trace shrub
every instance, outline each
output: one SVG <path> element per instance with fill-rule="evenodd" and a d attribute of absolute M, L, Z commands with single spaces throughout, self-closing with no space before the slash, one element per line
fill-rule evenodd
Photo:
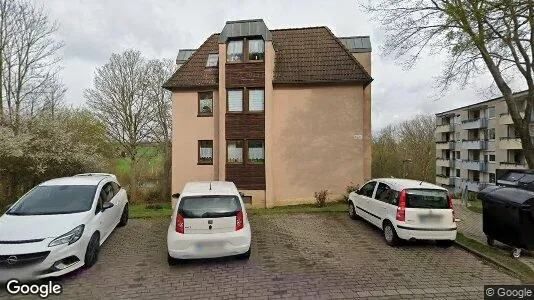
<path fill-rule="evenodd" d="M 359 185 L 357 183 L 356 186 L 353 182 L 349 182 L 351 183 L 346 187 L 346 193 L 343 197 L 344 202 L 347 202 L 349 198 L 349 194 L 358 190 L 359 189 Z"/>
<path fill-rule="evenodd" d="M 322 190 L 318 192 L 316 192 L 315 191 L 314 196 L 316 203 L 316 205 L 319 207 L 325 207 L 328 199 L 328 190 Z"/>

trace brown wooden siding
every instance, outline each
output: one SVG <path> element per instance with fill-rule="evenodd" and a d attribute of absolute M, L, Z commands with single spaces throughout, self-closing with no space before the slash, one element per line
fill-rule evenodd
<path fill-rule="evenodd" d="M 226 139 L 264 139 L 265 135 L 265 117 L 263 113 L 227 113 L 226 116 L 225 129 L 225 133 Z"/>
<path fill-rule="evenodd" d="M 234 182 L 239 189 L 261 190 L 265 190 L 265 168 L 263 164 L 226 164 L 226 181 L 230 181 Z"/>
<path fill-rule="evenodd" d="M 228 63 L 225 65 L 226 73 L 226 88 L 243 87 L 245 86 L 250 87 L 257 87 L 264 86 L 265 82 L 265 66 L 264 62 L 244 62 L 240 63 Z"/>

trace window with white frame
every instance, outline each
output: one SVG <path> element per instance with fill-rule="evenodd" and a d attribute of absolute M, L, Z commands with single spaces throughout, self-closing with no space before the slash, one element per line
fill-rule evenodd
<path fill-rule="evenodd" d="M 236 40 L 228 42 L 227 49 L 227 62 L 242 62 L 243 60 L 243 40 Z"/>
<path fill-rule="evenodd" d="M 206 65 L 206 67 L 216 67 L 218 64 L 218 55 L 217 53 L 213 54 L 214 53 L 210 54 L 209 53 Z"/>
<path fill-rule="evenodd" d="M 248 140 L 248 148 L 247 146 L 248 152 L 248 162 L 250 163 L 259 164 L 263 164 L 264 162 L 265 157 L 264 146 L 264 141 L 262 140 Z"/>
<path fill-rule="evenodd" d="M 198 143 L 199 151 L 198 164 L 213 164 L 213 141 L 211 140 L 199 140 Z"/>
<path fill-rule="evenodd" d="M 248 40 L 248 60 L 251 61 L 260 61 L 264 59 L 264 41 L 261 39 L 250 39 L 252 40 Z"/>
<path fill-rule="evenodd" d="M 249 108 L 248 110 L 252 112 L 260 112 L 264 111 L 264 90 L 262 89 L 253 89 L 249 90 L 249 99 L 248 97 L 249 103 Z"/>
<path fill-rule="evenodd" d="M 243 163 L 243 141 L 241 140 L 227 140 L 227 163 Z"/>

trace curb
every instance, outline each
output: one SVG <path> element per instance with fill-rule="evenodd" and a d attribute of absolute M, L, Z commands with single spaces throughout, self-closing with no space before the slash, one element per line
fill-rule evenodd
<path fill-rule="evenodd" d="M 457 241 L 455 239 L 455 245 L 473 254 L 498 266 L 514 274 L 520 279 L 524 278 L 523 277 L 522 275 L 512 268 L 511 268 L 497 260 L 483 253 L 469 247 L 461 244 Z"/>

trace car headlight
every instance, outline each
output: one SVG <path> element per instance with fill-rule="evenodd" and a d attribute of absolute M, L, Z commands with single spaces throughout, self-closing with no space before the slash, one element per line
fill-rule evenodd
<path fill-rule="evenodd" d="M 82 224 L 67 233 L 60 236 L 50 242 L 48 246 L 51 247 L 63 244 L 67 244 L 69 245 L 73 243 L 74 243 L 80 239 L 83 233 L 84 229 L 84 225 Z"/>

